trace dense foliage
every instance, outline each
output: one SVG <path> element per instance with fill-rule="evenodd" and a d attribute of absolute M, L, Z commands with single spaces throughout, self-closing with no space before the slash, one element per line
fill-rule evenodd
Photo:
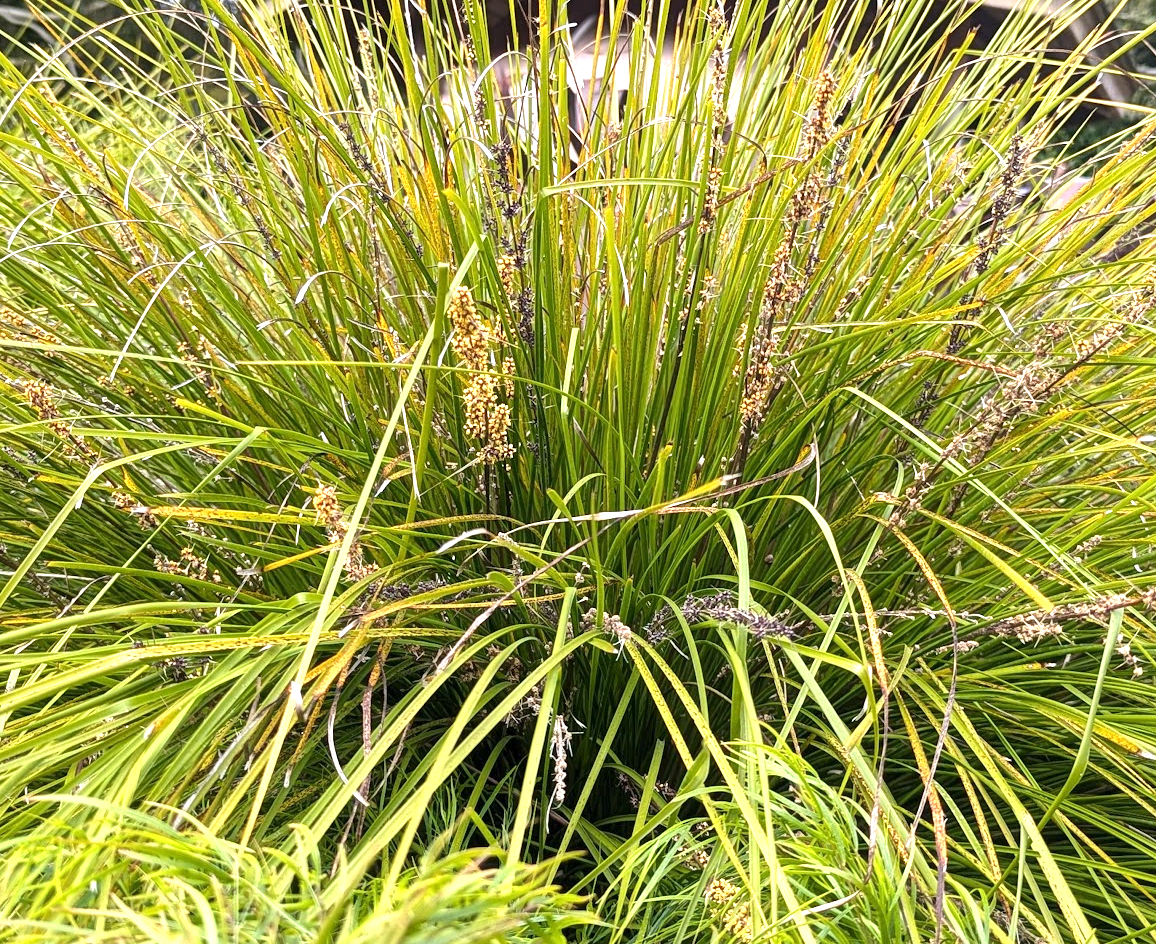
<path fill-rule="evenodd" d="M 1050 24 L 1014 16 L 982 52 L 968 48 L 962 5 L 782 3 L 765 24 L 758 4 L 691 7 L 661 56 L 671 10 L 660 2 L 651 32 L 618 12 L 578 41 L 561 18 L 543 18 L 527 52 L 491 61 L 481 7 L 466 8 L 467 37 L 439 10 L 358 28 L 320 0 L 278 21 L 249 6 L 206 0 L 202 11 L 132 12 L 144 44 L 93 34 L 25 74 L 1 61 L 0 441 L 0 919 L 19 940 L 666 941 L 1103 941 L 1152 938 L 1156 924 L 1156 715 L 1153 711 L 1154 366 L 1156 123 L 1133 127 L 1059 200 L 1069 155 L 1056 140 L 1096 81 L 1086 60 L 1050 61 Z M 615 68 L 628 92 L 581 78 Z"/>

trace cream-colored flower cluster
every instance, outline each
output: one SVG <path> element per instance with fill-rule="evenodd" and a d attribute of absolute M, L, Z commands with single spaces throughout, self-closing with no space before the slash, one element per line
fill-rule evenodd
<path fill-rule="evenodd" d="M 453 330 L 451 345 L 461 364 L 471 372 L 464 384 L 462 397 L 465 414 L 464 430 L 468 436 L 480 441 L 479 451 L 483 460 L 490 465 L 513 457 L 516 448 L 509 442 L 511 411 L 508 400 L 513 392 L 512 371 L 514 366 L 510 357 L 503 358 L 501 366 L 503 377 L 494 372 L 491 360 L 491 352 L 505 344 L 505 337 L 499 326 L 490 326 L 479 316 L 471 291 L 464 286 L 454 292 L 449 304 L 449 315 Z"/>

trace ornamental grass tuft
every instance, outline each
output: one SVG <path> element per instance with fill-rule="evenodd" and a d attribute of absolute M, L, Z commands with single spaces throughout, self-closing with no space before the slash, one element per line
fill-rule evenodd
<path fill-rule="evenodd" d="M 1156 355 L 1156 119 L 1149 115 L 1086 155 L 1066 143 L 1114 61 L 1057 55 L 1052 39 L 1087 3 L 1045 20 L 1017 14 L 975 49 L 964 4 L 695 2 L 682 14 L 656 0 L 637 19 L 617 5 L 585 30 L 546 10 L 517 52 L 496 56 L 481 0 L 358 21 L 325 0 L 288 6 L 210 1 L 125 8 L 134 31 L 54 25 L 62 44 L 24 72 L 0 58 L 0 923 L 17 940 L 692 941 L 1100 942 L 1151 939 L 1156 922 L 1156 714 L 1153 710 Z"/>

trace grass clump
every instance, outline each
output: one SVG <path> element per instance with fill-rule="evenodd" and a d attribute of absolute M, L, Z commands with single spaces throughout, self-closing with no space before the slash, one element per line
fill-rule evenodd
<path fill-rule="evenodd" d="M 962 5 L 930 17 L 908 4 L 811 5 L 691 7 L 662 58 L 649 30 L 613 10 L 590 56 L 559 18 L 543 17 L 527 52 L 491 61 L 483 10 L 467 5 L 465 36 L 442 14 L 355 29 L 327 3 L 308 2 L 287 31 L 254 9 L 205 1 L 202 13 L 132 11 L 148 49 L 100 43 L 99 60 L 45 60 L 30 77 L 1 62 L 2 363 L 0 706 L 0 914 L 23 940 L 248 937 L 420 940 L 1117 940 L 1156 928 L 1150 823 L 1156 797 L 1156 728 L 1152 708 L 1153 331 L 1156 261 L 1147 236 L 1156 190 L 1150 119 L 1123 135 L 1070 203 L 1050 200 L 1054 136 L 1095 79 L 1079 61 L 1048 61 L 1050 25 L 1014 16 L 981 54 L 940 40 L 966 16 Z M 575 78 L 613 67 L 629 78 L 624 97 Z M 663 3 L 651 10 L 660 36 L 675 19 Z"/>

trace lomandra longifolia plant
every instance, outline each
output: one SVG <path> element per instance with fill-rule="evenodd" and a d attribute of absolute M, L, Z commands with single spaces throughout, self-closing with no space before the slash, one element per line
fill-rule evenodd
<path fill-rule="evenodd" d="M 1134 127 L 1085 154 L 1066 143 L 1128 38 L 1105 23 L 1071 59 L 1057 53 L 1056 33 L 1084 10 L 1012 15 L 982 48 L 971 43 L 965 6 L 854 2 L 615 7 L 581 29 L 550 9 L 502 56 L 480 3 L 347 16 L 328 0 L 285 6 L 207 1 L 124 9 L 118 32 L 50 19 L 59 43 L 28 73 L 0 60 L 0 920 L 22 940 L 149 939 L 599 941 L 1103 941 L 1144 938 L 1156 924 L 1156 717 L 1153 713 L 1153 509 L 1156 123 L 1139 109 Z"/>

